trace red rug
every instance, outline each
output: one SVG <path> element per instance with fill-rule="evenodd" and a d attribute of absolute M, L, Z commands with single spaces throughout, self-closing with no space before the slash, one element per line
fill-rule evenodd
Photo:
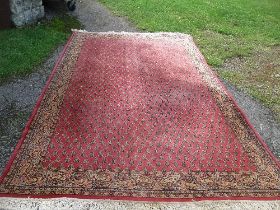
<path fill-rule="evenodd" d="M 190 37 L 186 35 L 167 33 L 146 34 L 120 33 L 95 33 L 75 32 L 70 39 L 41 96 L 5 171 L 1 178 L 0 190 L 1 196 L 54 197 L 58 196 L 147 200 L 230 199 L 279 199 L 280 194 L 279 163 L 249 123 L 246 118 L 206 63 Z"/>

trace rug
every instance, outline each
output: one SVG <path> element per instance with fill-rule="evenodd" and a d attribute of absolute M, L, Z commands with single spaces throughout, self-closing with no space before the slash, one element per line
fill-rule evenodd
<path fill-rule="evenodd" d="M 25 197 L 66 197 L 166 201 L 218 199 L 280 199 L 280 163 L 272 154 L 215 74 L 209 67 L 190 36 L 177 33 L 94 33 L 75 31 L 69 40 L 46 85 L 38 101 L 19 142 L 0 180 L 0 196 Z"/>

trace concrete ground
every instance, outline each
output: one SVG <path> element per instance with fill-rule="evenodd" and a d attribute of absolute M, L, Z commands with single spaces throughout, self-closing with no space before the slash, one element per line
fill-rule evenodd
<path fill-rule="evenodd" d="M 17 199 L 13 198 L 7 199 L 0 198 L 0 210 L 176 210 L 174 209 L 182 210 L 225 210 L 223 209 L 232 210 L 280 210 L 280 201 L 211 201 L 189 202 L 179 203 L 181 202 L 150 202 L 124 201 L 102 200 L 91 200 L 79 199 L 67 198 L 45 199 Z"/>
<path fill-rule="evenodd" d="M 45 63 L 31 74 L 22 78 L 16 78 L 4 84 L 0 85 L 0 174 L 1 174 L 18 140 L 36 101 L 47 79 L 49 74 L 52 69 L 59 54 L 62 50 L 64 46 L 60 46 L 53 53 Z M 276 157 L 277 156 L 280 160 L 280 126 L 274 119 L 274 117 L 270 110 L 266 108 L 245 94 L 239 91 L 231 85 L 226 82 L 224 82 L 236 100 L 239 105 L 245 112 L 249 119 L 268 145 Z M 117 17 L 115 16 L 103 6 L 95 0 L 84 0 L 80 1 L 77 1 L 77 9 L 73 13 L 81 22 L 84 26 L 85 30 L 92 31 L 127 31 L 132 32 L 137 30 L 123 18 Z M 35 209 L 45 209 L 39 207 Z M 277 205 L 279 209 L 279 203 Z"/>

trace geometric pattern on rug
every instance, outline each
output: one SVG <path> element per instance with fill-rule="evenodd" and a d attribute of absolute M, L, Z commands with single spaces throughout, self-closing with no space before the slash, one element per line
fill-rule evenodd
<path fill-rule="evenodd" d="M 280 194 L 279 163 L 273 156 L 258 134 L 256 133 L 212 70 L 208 66 L 190 36 L 176 33 L 98 33 L 74 32 L 66 48 L 62 58 L 57 64 L 16 149 L 1 179 L 0 192 L 3 196 L 25 195 L 30 196 L 100 196 L 104 198 L 147 199 L 182 199 L 197 198 L 201 199 L 220 198 L 278 199 Z"/>

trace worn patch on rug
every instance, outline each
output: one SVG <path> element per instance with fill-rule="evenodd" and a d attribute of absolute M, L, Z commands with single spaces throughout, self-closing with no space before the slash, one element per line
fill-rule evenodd
<path fill-rule="evenodd" d="M 190 36 L 176 33 L 98 33 L 74 32 L 54 70 L 23 133 L 22 137 L 1 179 L 0 192 L 2 196 L 72 196 L 83 197 L 88 196 L 105 198 L 136 199 L 226 199 L 230 198 L 277 199 L 280 195 L 279 163 L 273 156 L 214 73 L 208 66 Z"/>

